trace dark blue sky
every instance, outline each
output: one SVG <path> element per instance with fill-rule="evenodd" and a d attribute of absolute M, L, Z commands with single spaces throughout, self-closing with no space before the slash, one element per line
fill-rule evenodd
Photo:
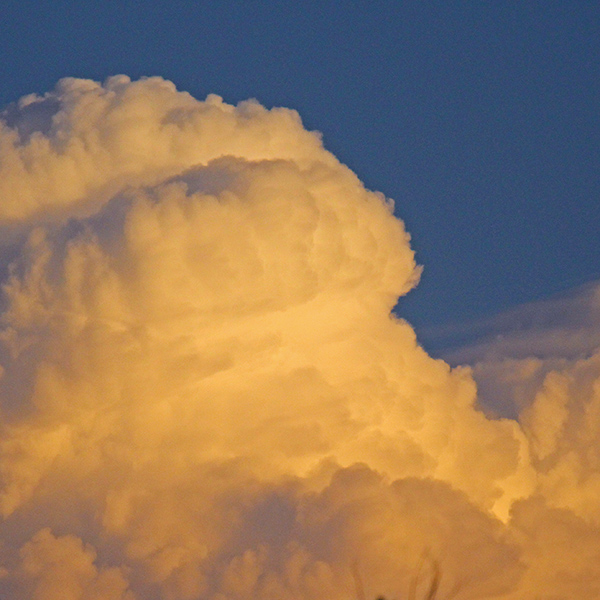
<path fill-rule="evenodd" d="M 523 302 L 539 299 L 600 277 L 600 4 L 593 2 L 399 2 L 151 2 L 4 1 L 0 43 L 0 105 L 4 105 L 28 93 L 49 91 L 60 77 L 73 76 L 103 80 L 112 74 L 161 75 L 200 99 L 213 92 L 233 103 L 252 96 L 268 106 L 282 105 L 298 109 L 307 127 L 323 131 L 325 145 L 357 173 L 367 186 L 395 199 L 399 216 L 405 220 L 424 271 L 422 282 L 400 305 L 400 313 L 421 329 L 491 314 Z"/>

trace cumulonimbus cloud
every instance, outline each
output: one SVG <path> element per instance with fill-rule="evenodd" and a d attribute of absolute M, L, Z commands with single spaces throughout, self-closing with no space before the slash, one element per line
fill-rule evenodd
<path fill-rule="evenodd" d="M 402 223 L 394 217 L 391 200 L 365 189 L 357 177 L 322 146 L 319 135 L 305 130 L 295 111 L 265 108 L 253 100 L 232 107 L 214 95 L 200 102 L 158 77 L 135 81 L 119 75 L 102 84 L 67 78 L 45 97 L 29 96 L 5 110 L 0 131 L 0 220 L 3 291 L 0 338 L 0 400 L 2 423 L 0 446 L 0 593 L 19 600 L 249 599 L 348 598 L 355 594 L 357 571 L 368 594 L 403 598 L 424 549 L 441 564 L 440 598 L 597 598 L 600 585 L 599 356 L 548 373 L 535 399 L 518 419 L 489 419 L 477 407 L 477 389 L 469 368 L 454 368 L 425 354 L 409 324 L 390 315 L 397 298 L 416 285 L 420 273 Z"/>

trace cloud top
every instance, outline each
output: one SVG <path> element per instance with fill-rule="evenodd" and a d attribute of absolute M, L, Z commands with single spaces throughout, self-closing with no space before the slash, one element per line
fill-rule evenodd
<path fill-rule="evenodd" d="M 322 147 L 318 135 L 305 131 L 296 112 L 288 109 L 267 110 L 255 101 L 242 102 L 236 107 L 224 103 L 220 97 L 211 95 L 202 103 L 186 93 L 177 91 L 172 83 L 156 76 L 133 82 L 126 76 L 110 77 L 103 86 L 93 81 L 68 78 L 61 80 L 53 91 L 41 96 L 26 96 L 5 111 L 1 135 L 0 194 L 3 198 L 0 216 L 2 220 L 15 220 L 85 204 L 109 196 L 125 184 L 136 185 L 153 184 L 188 167 L 205 163 L 222 156 L 242 157 L 249 160 L 292 159 L 299 164 L 314 160 L 316 154 L 324 164 L 334 160 Z"/>

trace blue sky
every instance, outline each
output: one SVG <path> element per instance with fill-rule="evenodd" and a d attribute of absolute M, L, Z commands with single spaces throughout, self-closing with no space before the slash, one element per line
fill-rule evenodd
<path fill-rule="evenodd" d="M 396 200 L 397 214 L 407 223 L 419 261 L 425 268 L 421 284 L 399 305 L 399 313 L 413 323 L 434 352 L 436 327 L 483 318 L 527 302 L 540 300 L 599 278 L 598 225 L 600 221 L 600 35 L 600 6 L 591 2 L 172 2 L 10 2 L 3 3 L 4 26 L 0 39 L 0 105 L 5 105 L 28 93 L 49 91 L 60 77 L 73 76 L 100 80 L 121 72 L 130 76 L 161 75 L 200 99 L 213 92 L 232 103 L 252 96 L 267 106 L 284 105 L 298 110 L 308 128 L 321 130 L 326 145 L 369 186 Z"/>

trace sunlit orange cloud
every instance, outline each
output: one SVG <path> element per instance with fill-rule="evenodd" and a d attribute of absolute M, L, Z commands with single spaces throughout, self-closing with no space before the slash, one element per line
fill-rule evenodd
<path fill-rule="evenodd" d="M 534 598 L 596 600 L 600 595 L 600 353 L 548 369 L 518 419 L 492 419 L 481 411 L 471 370 L 428 357 L 410 325 L 390 314 L 398 297 L 416 285 L 420 273 L 403 226 L 385 196 L 366 190 L 356 175 L 323 148 L 319 134 L 305 130 L 296 111 L 264 108 L 254 100 L 230 106 L 214 95 L 200 102 L 159 77 L 134 81 L 120 75 L 103 83 L 66 78 L 44 97 L 27 96 L 5 111 L 0 129 L 0 265 L 4 277 L 0 337 L 0 394 L 2 425 L 0 448 L 0 596 L 18 600 L 264 600 L 405 598 L 423 592 L 439 564 L 438 598 L 526 600 Z"/>

